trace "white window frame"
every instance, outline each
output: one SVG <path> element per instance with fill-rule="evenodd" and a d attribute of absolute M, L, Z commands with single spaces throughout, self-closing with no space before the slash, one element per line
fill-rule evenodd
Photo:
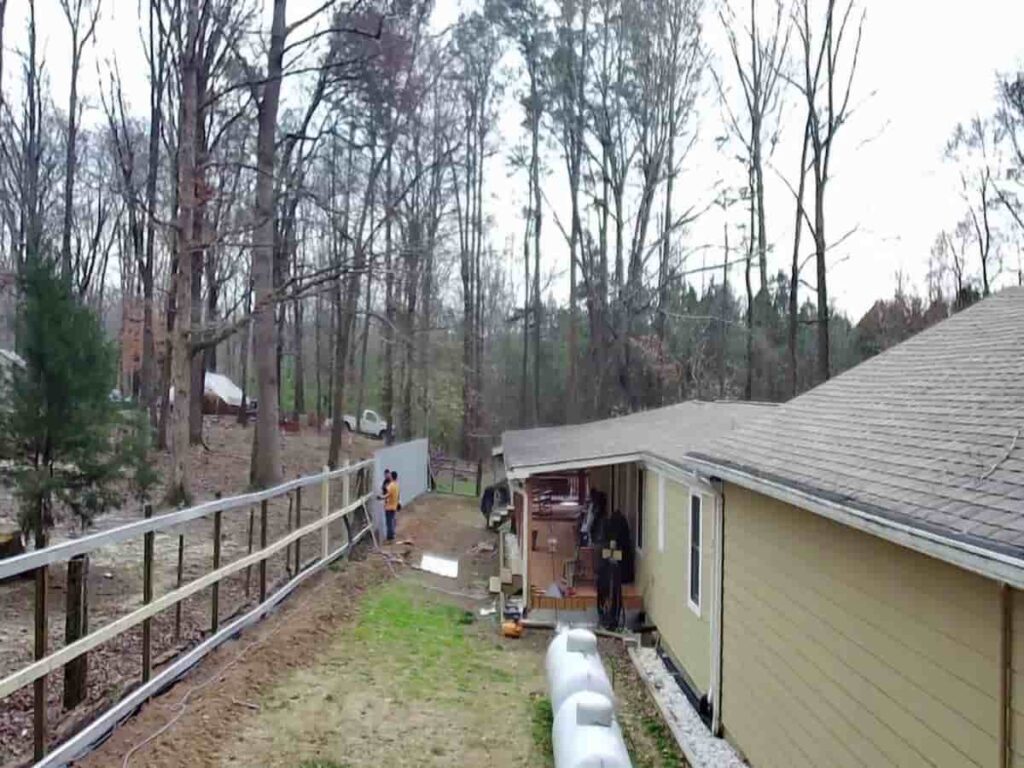
<path fill-rule="evenodd" d="M 666 480 L 665 476 L 659 472 L 658 479 L 658 552 L 663 552 L 665 543 L 665 514 Z"/>
<path fill-rule="evenodd" d="M 704 507 L 702 494 L 691 490 L 688 496 L 688 504 L 686 509 L 688 534 L 686 581 L 687 585 L 687 603 L 690 609 L 699 617 L 701 616 L 701 607 L 703 591 L 702 575 L 702 562 L 704 549 L 703 545 L 704 533 Z M 692 599 L 692 585 L 691 581 L 693 570 L 693 501 L 695 497 L 699 502 L 699 534 L 697 543 L 698 557 L 697 602 Z"/>

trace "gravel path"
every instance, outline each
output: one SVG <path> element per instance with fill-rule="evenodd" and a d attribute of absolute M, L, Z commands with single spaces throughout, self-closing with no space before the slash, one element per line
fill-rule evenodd
<path fill-rule="evenodd" d="M 629 654 L 638 671 L 645 680 L 658 707 L 692 768 L 742 768 L 746 764 L 725 740 L 713 737 L 667 670 L 654 649 L 646 648 L 630 648 Z"/>

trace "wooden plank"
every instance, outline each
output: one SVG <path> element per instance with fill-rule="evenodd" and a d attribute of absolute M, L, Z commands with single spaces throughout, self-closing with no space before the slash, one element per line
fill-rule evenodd
<path fill-rule="evenodd" d="M 325 467 L 323 476 L 321 489 L 322 519 L 324 522 L 321 529 L 322 559 L 326 561 L 329 551 L 329 530 L 326 521 L 330 513 L 330 495 L 329 472 Z M 346 469 L 348 466 L 348 460 L 346 460 Z"/>
<path fill-rule="evenodd" d="M 154 532 L 149 532 L 144 535 L 144 563 L 143 604 L 149 604 L 153 597 L 153 574 Z M 151 641 L 151 618 L 146 618 L 143 623 L 142 656 L 142 683 L 148 682 L 151 676 L 152 668 Z M 146 504 L 144 510 L 144 515 L 147 519 L 152 516 L 152 505 Z"/>
<path fill-rule="evenodd" d="M 254 506 L 249 508 L 248 533 L 248 546 L 247 553 L 252 555 L 253 547 L 254 523 L 255 513 Z M 251 566 L 246 569 L 246 574 L 245 595 L 248 600 L 250 594 L 251 578 Z"/>
<path fill-rule="evenodd" d="M 184 534 L 180 534 L 178 538 L 177 568 L 176 575 L 176 589 L 181 589 L 183 582 L 184 548 Z M 179 602 L 175 607 L 175 624 L 174 637 L 177 644 L 181 639 L 182 613 L 182 607 Z"/>
<path fill-rule="evenodd" d="M 323 526 L 357 510 L 365 505 L 371 498 L 368 494 L 348 506 L 293 532 L 263 549 L 220 568 L 160 597 L 128 614 L 111 622 L 94 633 L 43 658 L 0 680 L 0 700 L 24 686 L 43 677 L 72 659 L 119 635 L 150 617 L 193 595 L 255 562 L 262 562 L 282 550 L 299 537 L 315 533 Z"/>
<path fill-rule="evenodd" d="M 302 491 L 299 487 L 295 492 L 295 525 L 296 529 L 301 528 Z M 297 576 L 301 568 L 301 539 L 296 539 L 294 546 L 294 572 Z"/>
<path fill-rule="evenodd" d="M 48 567 L 44 565 L 36 570 L 35 589 L 35 622 L 34 655 L 38 664 L 46 657 L 48 640 L 47 604 Z M 47 699 L 46 672 L 34 677 L 34 757 L 37 762 L 45 756 L 47 748 Z M 1 694 L 0 698 L 5 698 L 7 694 Z"/>
<path fill-rule="evenodd" d="M 221 558 L 222 511 L 218 510 L 214 515 L 213 568 L 215 572 L 220 568 Z M 219 581 L 213 584 L 211 592 L 211 633 L 217 633 L 219 626 Z"/>
<path fill-rule="evenodd" d="M 260 533 L 260 546 L 261 552 L 265 551 L 267 547 L 268 535 L 268 501 L 265 500 L 260 503 L 260 524 L 261 528 Z M 260 559 L 259 564 L 259 602 L 265 602 L 267 593 L 267 566 L 266 557 Z"/>

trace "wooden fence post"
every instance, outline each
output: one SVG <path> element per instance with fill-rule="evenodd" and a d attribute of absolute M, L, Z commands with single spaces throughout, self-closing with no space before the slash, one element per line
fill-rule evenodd
<path fill-rule="evenodd" d="M 268 501 L 264 499 L 261 503 L 261 520 L 260 543 L 261 551 L 265 550 L 267 546 Z M 260 595 L 259 600 L 261 604 L 266 600 L 267 592 L 267 560 L 265 556 L 260 562 L 260 568 L 259 577 L 260 581 L 259 590 Z"/>
<path fill-rule="evenodd" d="M 38 661 L 47 655 L 48 637 L 47 606 L 48 572 L 47 565 L 36 569 L 35 582 L 35 614 L 34 657 Z M 45 756 L 47 749 L 47 676 L 44 675 L 34 681 L 34 757 L 37 762 Z"/>
<path fill-rule="evenodd" d="M 342 508 L 347 507 L 351 502 L 351 492 L 352 486 L 351 479 L 350 460 L 346 459 L 344 466 L 347 473 L 343 476 L 342 487 Z M 351 527 L 349 513 L 342 517 L 346 532 L 346 544 L 351 541 Z"/>
<path fill-rule="evenodd" d="M 476 497 L 480 498 L 482 487 L 482 461 L 477 461 L 476 482 Z"/>
<path fill-rule="evenodd" d="M 178 547 L 176 588 L 181 588 L 183 581 L 184 536 L 184 534 L 179 534 Z M 175 604 L 175 628 L 174 635 L 176 643 L 180 642 L 181 638 L 182 612 L 182 602 L 180 601 Z"/>
<path fill-rule="evenodd" d="M 295 492 L 295 526 L 296 530 L 301 528 L 302 491 L 300 486 Z M 301 537 L 294 542 L 294 551 L 295 555 L 294 572 L 296 576 L 300 572 L 301 564 L 301 548 L 300 550 Z"/>
<path fill-rule="evenodd" d="M 214 514 L 213 571 L 220 569 L 221 556 L 222 510 L 217 510 Z M 220 582 L 218 581 L 212 585 L 211 598 L 211 632 L 216 633 L 219 627 L 219 590 Z"/>
<path fill-rule="evenodd" d="M 67 562 L 67 582 L 65 628 L 65 645 L 70 644 L 85 636 L 88 624 L 86 595 L 89 558 L 86 553 L 72 558 Z M 71 710 L 85 699 L 88 669 L 88 654 L 83 654 L 68 662 L 64 667 L 64 680 L 63 705 L 65 710 Z"/>
<path fill-rule="evenodd" d="M 293 511 L 293 499 L 291 494 L 286 494 L 288 503 L 286 535 L 292 533 Z M 288 544 L 285 548 L 285 566 L 286 574 L 291 575 L 292 567 L 292 545 Z"/>
<path fill-rule="evenodd" d="M 249 508 L 248 533 L 248 547 L 247 554 L 251 555 L 253 550 L 254 521 L 255 513 L 254 506 Z M 250 595 L 251 573 L 252 567 L 251 564 L 246 567 L 246 583 L 245 590 L 246 600 Z"/>
<path fill-rule="evenodd" d="M 323 524 L 321 529 L 322 547 L 322 559 L 326 561 L 329 551 L 329 536 L 328 525 L 326 520 L 329 514 L 330 502 L 329 469 L 325 466 L 322 487 L 322 512 Z"/>
<path fill-rule="evenodd" d="M 154 532 L 147 532 L 144 536 L 144 563 L 143 604 L 151 603 L 153 596 L 153 578 Z M 143 623 L 142 648 L 142 679 L 143 683 L 150 681 L 152 668 L 151 641 L 151 619 L 147 618 Z M 144 518 L 149 519 L 152 515 L 152 506 L 148 504 L 144 508 Z"/>

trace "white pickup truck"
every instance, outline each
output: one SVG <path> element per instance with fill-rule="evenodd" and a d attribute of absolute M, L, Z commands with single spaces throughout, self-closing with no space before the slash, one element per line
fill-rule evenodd
<path fill-rule="evenodd" d="M 346 415 L 343 417 L 344 427 L 347 431 L 357 432 L 379 438 L 383 438 L 388 434 L 389 426 L 375 411 L 368 409 L 363 412 L 362 418 L 358 420 L 353 415 Z"/>

